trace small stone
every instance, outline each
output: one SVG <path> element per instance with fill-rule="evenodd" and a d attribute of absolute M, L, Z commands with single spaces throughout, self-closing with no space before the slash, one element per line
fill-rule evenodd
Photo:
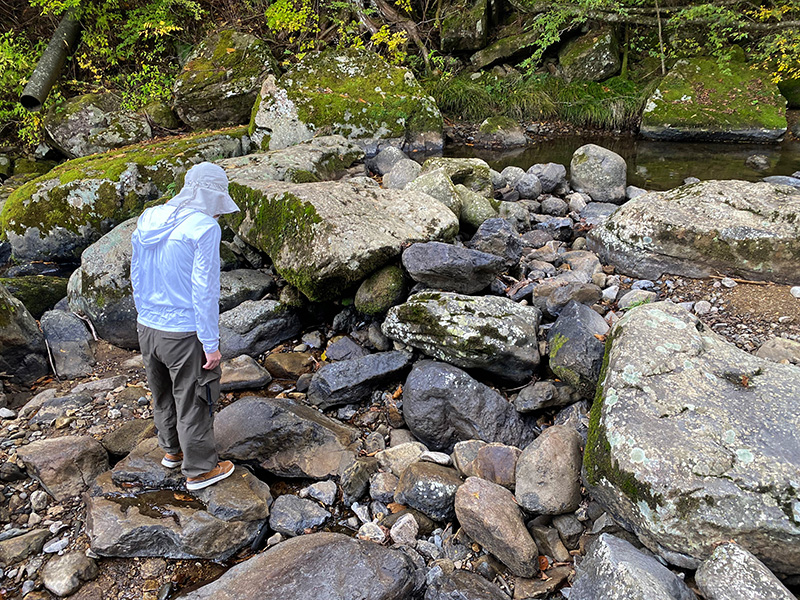
<path fill-rule="evenodd" d="M 0 409 L 0 419 L 12 419 L 16 418 L 16 412 L 12 410 L 5 407 L 1 408 Z"/>
<path fill-rule="evenodd" d="M 266 543 L 267 548 L 271 547 L 283 541 L 283 536 L 279 533 L 275 533 L 267 539 L 267 545 Z"/>
<path fill-rule="evenodd" d="M 356 502 L 351 507 L 351 509 L 362 523 L 366 523 L 371 521 L 368 507 L 360 504 Z"/>
<path fill-rule="evenodd" d="M 711 311 L 712 307 L 711 303 L 705 300 L 697 301 L 694 306 L 694 310 L 695 314 L 700 315 L 706 315 Z"/>
<path fill-rule="evenodd" d="M 445 466 L 449 466 L 453 463 L 450 455 L 440 452 L 427 451 L 422 453 L 419 458 L 420 461 L 428 462 L 432 462 L 441 465 Z"/>
<path fill-rule="evenodd" d="M 384 543 L 386 535 L 379 525 L 371 522 L 367 522 L 360 527 L 357 533 L 357 538 L 378 543 Z"/>
<path fill-rule="evenodd" d="M 721 285 L 727 288 L 732 288 L 738 286 L 737 282 L 730 278 L 726 277 L 720 281 Z"/>
<path fill-rule="evenodd" d="M 69 539 L 70 538 L 66 537 L 59 540 L 55 540 L 48 543 L 43 547 L 43 552 L 48 553 L 57 553 L 63 551 L 69 544 Z"/>
<path fill-rule="evenodd" d="M 328 506 L 330 506 L 334 504 L 336 500 L 337 490 L 336 482 L 328 480 L 312 484 L 307 488 L 309 497 L 319 501 Z"/>
<path fill-rule="evenodd" d="M 795 286 L 790 289 L 790 294 L 794 297 L 800 299 L 800 286 Z"/>
<path fill-rule="evenodd" d="M 392 526 L 390 530 L 390 535 L 393 541 L 399 544 L 413 546 L 416 541 L 416 537 L 419 532 L 419 526 L 415 518 L 410 514 L 403 514 Z"/>
<path fill-rule="evenodd" d="M 58 596 L 67 596 L 77 591 L 83 582 L 93 580 L 98 574 L 98 568 L 95 561 L 80 552 L 72 552 L 49 561 L 42 571 L 42 579 L 47 590 Z"/>

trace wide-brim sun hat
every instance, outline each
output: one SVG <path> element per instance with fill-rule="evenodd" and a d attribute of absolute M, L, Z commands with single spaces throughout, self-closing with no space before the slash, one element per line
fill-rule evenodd
<path fill-rule="evenodd" d="M 217 165 L 209 162 L 203 162 L 194 166 L 186 172 L 184 185 L 180 192 L 167 202 L 168 205 L 200 211 L 212 217 L 236 212 L 240 210 L 228 193 L 228 179 L 224 169 Z"/>

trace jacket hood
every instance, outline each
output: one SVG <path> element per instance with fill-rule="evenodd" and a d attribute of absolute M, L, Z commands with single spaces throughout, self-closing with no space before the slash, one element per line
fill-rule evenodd
<path fill-rule="evenodd" d="M 162 205 L 147 210 L 139 217 L 135 234 L 138 238 L 142 246 L 146 247 L 158 244 L 164 240 L 182 223 L 192 215 L 196 211 L 185 209 L 177 209 L 172 206 Z"/>

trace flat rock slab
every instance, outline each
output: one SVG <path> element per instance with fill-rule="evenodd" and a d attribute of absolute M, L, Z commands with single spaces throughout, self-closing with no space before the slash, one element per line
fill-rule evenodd
<path fill-rule="evenodd" d="M 777 573 L 800 574 L 800 506 L 796 486 L 800 457 L 800 414 L 796 408 L 800 392 L 800 369 L 758 358 L 733 347 L 702 324 L 697 317 L 674 304 L 663 302 L 634 308 L 610 330 L 611 345 L 592 411 L 584 460 L 585 480 L 591 494 L 619 522 L 632 529 L 643 543 L 675 565 L 695 568 L 712 553 L 715 542 L 735 539 Z"/>
<path fill-rule="evenodd" d="M 247 397 L 240 399 L 220 411 L 215 420 L 215 432 L 218 450 L 222 458 L 238 461 L 254 461 L 261 468 L 279 476 L 324 479 L 338 474 L 339 465 L 344 454 L 351 454 L 350 446 L 358 439 L 358 430 L 325 416 L 316 410 L 284 399 Z"/>
<path fill-rule="evenodd" d="M 437 242 L 413 244 L 403 252 L 402 262 L 412 279 L 433 288 L 465 294 L 473 294 L 485 288 L 502 272 L 506 269 L 505 262 L 502 257 L 480 251 Z"/>
<path fill-rule="evenodd" d="M 732 180 L 728 181 L 706 181 L 687 185 L 665 192 L 649 192 L 628 202 L 588 235 L 589 248 L 597 252 L 604 262 L 614 264 L 622 272 L 636 277 L 654 280 L 666 273 L 691 277 L 704 277 L 720 273 L 754 279 L 791 283 L 800 283 L 800 271 L 797 266 L 800 253 L 800 190 L 786 186 Z"/>
<path fill-rule="evenodd" d="M 422 586 L 410 557 L 402 552 L 335 533 L 317 533 L 293 538 L 232 568 L 216 581 L 186 595 L 186 600 L 238 600 L 244 598 L 259 598 L 265 600 L 296 600 L 312 598 L 328 600 L 351 600 L 355 598 L 374 600 L 407 600 Z"/>
<path fill-rule="evenodd" d="M 427 588 L 424 600 L 509 600 L 508 596 L 497 587 L 478 574 L 464 570 L 456 570 L 451 574 L 442 576 Z"/>
<path fill-rule="evenodd" d="M 726 543 L 718 546 L 710 557 L 701 565 L 696 574 L 695 580 L 704 597 L 710 600 L 737 600 L 741 598 L 751 598 L 761 600 L 792 600 L 796 598 L 765 565 L 749 552 L 735 543 Z"/>
<path fill-rule="evenodd" d="M 232 358 L 245 354 L 252 356 L 257 356 L 299 333 L 301 326 L 299 315 L 291 308 L 273 300 L 247 300 L 220 316 L 220 351 L 224 359 Z"/>
<path fill-rule="evenodd" d="M 272 380 L 272 376 L 266 369 L 259 364 L 250 355 L 242 355 L 235 358 L 221 362 L 221 366 L 222 372 L 220 382 L 220 387 L 221 391 L 226 391 L 246 389 L 255 389 L 268 385 Z"/>
<path fill-rule="evenodd" d="M 310 299 L 316 301 L 334 298 L 400 254 L 402 244 L 411 242 L 435 240 L 448 241 L 458 232 L 458 221 L 450 210 L 424 193 L 400 190 L 388 190 L 345 182 L 295 184 L 262 180 L 254 176 L 246 177 L 232 171 L 230 191 L 242 211 L 230 219 L 239 235 L 250 244 L 269 255 L 279 273 Z"/>
<path fill-rule="evenodd" d="M 491 296 L 475 297 L 451 293 L 425 291 L 411 296 L 406 303 L 390 309 L 382 327 L 383 332 L 389 337 L 419 349 L 427 355 L 450 363 L 459 367 L 480 369 L 507 380 L 517 382 L 528 381 L 540 361 L 537 338 L 540 314 L 537 309 L 520 305 L 506 298 Z"/>

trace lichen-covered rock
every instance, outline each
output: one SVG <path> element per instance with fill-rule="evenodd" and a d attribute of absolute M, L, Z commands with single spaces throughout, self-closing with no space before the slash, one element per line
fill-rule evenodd
<path fill-rule="evenodd" d="M 347 182 L 294 184 L 266 181 L 230 170 L 230 191 L 242 211 L 229 219 L 241 238 L 269 255 L 279 273 L 311 300 L 323 300 L 335 297 L 399 255 L 402 244 L 415 241 L 450 240 L 458 230 L 457 220 L 449 209 L 422 193 L 366 187 Z"/>
<path fill-rule="evenodd" d="M 452 0 L 442 5 L 441 38 L 441 50 L 446 53 L 475 51 L 485 47 L 488 36 L 491 8 L 496 2 L 489 0 Z"/>
<path fill-rule="evenodd" d="M 345 48 L 307 54 L 302 60 L 276 82 L 269 78 L 265 81 L 252 112 L 250 132 L 259 147 L 264 150 L 281 148 L 312 137 L 316 134 L 339 134 L 357 143 L 370 155 L 391 144 L 407 151 L 441 149 L 443 144 L 441 115 L 433 99 L 429 97 L 408 69 L 390 65 L 376 53 L 363 49 Z"/>
<path fill-rule="evenodd" d="M 474 144 L 479 147 L 502 148 L 514 148 L 527 145 L 527 139 L 524 131 L 518 122 L 508 117 L 497 115 L 485 119 L 480 125 L 474 137 Z"/>
<path fill-rule="evenodd" d="M 131 237 L 136 227 L 137 218 L 131 218 L 118 226 L 97 241 L 84 251 L 81 258 L 81 266 L 73 272 L 68 285 L 68 299 L 71 311 L 90 318 L 99 337 L 113 344 L 125 348 L 138 349 L 138 338 L 136 327 L 137 315 L 133 299 L 130 277 L 130 264 L 132 253 Z"/>
<path fill-rule="evenodd" d="M 604 28 L 597 31 L 592 31 L 569 42 L 559 53 L 559 64 L 566 82 L 581 80 L 590 81 L 602 81 L 609 78 L 617 72 L 621 66 L 618 44 L 611 28 Z"/>
<path fill-rule="evenodd" d="M 492 198 L 494 189 L 492 184 L 491 169 L 487 163 L 481 159 L 475 158 L 457 158 L 433 157 L 426 160 L 423 164 L 422 174 L 442 169 L 455 185 L 461 184 L 471 191 L 478 193 L 486 198 Z"/>
<path fill-rule="evenodd" d="M 717 541 L 735 539 L 777 573 L 800 574 L 800 506 L 794 481 L 800 465 L 799 417 L 795 401 L 800 396 L 800 369 L 758 358 L 724 341 L 695 316 L 676 305 L 664 302 L 635 307 L 612 328 L 604 372 L 592 410 L 589 435 L 584 458 L 585 482 L 591 494 L 618 521 L 634 531 L 642 542 L 673 564 L 694 568 L 711 554 Z"/>
<path fill-rule="evenodd" d="M 687 185 L 663 193 L 650 192 L 626 203 L 600 226 L 593 229 L 589 236 L 589 248 L 598 253 L 604 261 L 613 264 L 624 273 L 647 279 L 656 279 L 664 273 L 694 277 L 706 277 L 715 273 L 738 274 L 746 278 L 798 283 L 800 276 L 797 266 L 800 255 L 800 190 L 785 186 L 735 181 L 706 181 Z"/>
<path fill-rule="evenodd" d="M 497 218 L 498 212 L 495 208 L 491 200 L 479 193 L 472 191 L 462 184 L 454 186 L 459 196 L 461 206 L 460 223 L 468 230 L 478 230 L 485 221 L 492 219 Z"/>
<path fill-rule="evenodd" d="M 39 319 L 46 311 L 54 307 L 57 302 L 66 296 L 67 279 L 63 277 L 40 275 L 29 275 L 20 277 L 8 278 L 0 278 L 0 281 L 12 295 L 21 301 L 35 319 Z"/>
<path fill-rule="evenodd" d="M 43 335 L 32 316 L 22 303 L 11 295 L 4 286 L 0 283 L 0 371 L 4 372 L 20 383 L 29 384 L 49 372 L 49 364 Z"/>
<path fill-rule="evenodd" d="M 240 155 L 244 152 L 242 141 L 245 129 L 237 129 L 224 132 L 209 132 L 128 147 L 101 154 L 75 159 L 59 165 L 44 175 L 17 188 L 9 197 L 0 213 L 0 229 L 11 245 L 14 257 L 21 261 L 40 260 L 64 262 L 76 261 L 84 249 L 117 224 L 141 212 L 145 203 L 160 197 L 196 162 Z"/>
<path fill-rule="evenodd" d="M 734 542 L 719 544 L 709 558 L 705 560 L 696 573 L 695 580 L 704 597 L 710 600 L 735 600 L 746 597 L 761 600 L 792 600 L 796 598 L 765 565 L 749 552 Z"/>
<path fill-rule="evenodd" d="M 41 318 L 41 326 L 52 355 L 56 373 L 60 377 L 67 379 L 90 375 L 96 362 L 91 335 L 83 321 L 72 313 L 65 311 L 55 310 L 46 312 Z"/>
<path fill-rule="evenodd" d="M 506 298 L 491 296 L 475 297 L 443 292 L 421 292 L 410 297 L 407 302 L 390 309 L 382 327 L 387 336 L 419 349 L 428 355 L 463 368 L 478 368 L 507 380 L 520 382 L 528 380 L 539 363 L 537 335 L 540 313 L 536 308 L 522 306 Z"/>
<path fill-rule="evenodd" d="M 390 308 L 400 302 L 404 296 L 406 287 L 404 274 L 401 268 L 395 265 L 389 265 L 379 270 L 364 280 L 357 290 L 354 301 L 355 308 L 364 314 L 373 315 L 383 314 Z"/>
<path fill-rule="evenodd" d="M 182 120 L 195 130 L 223 127 L 247 123 L 261 83 L 268 74 L 278 72 L 277 64 L 270 51 L 267 43 L 251 35 L 230 30 L 223 30 L 212 34 L 200 43 L 190 56 L 173 87 L 175 111 Z"/>
<path fill-rule="evenodd" d="M 406 505 L 418 510 L 432 519 L 438 521 L 450 520 L 455 516 L 454 509 L 454 501 L 457 490 L 462 483 L 462 479 L 456 470 L 430 462 L 415 462 L 403 471 L 393 498 L 399 504 Z"/>
<path fill-rule="evenodd" d="M 525 49 L 529 47 L 540 38 L 541 32 L 535 29 L 531 31 L 506 37 L 500 39 L 472 55 L 470 62 L 474 69 L 479 70 L 491 65 L 525 52 Z"/>
<path fill-rule="evenodd" d="M 443 169 L 437 169 L 422 174 L 404 188 L 408 191 L 418 191 L 429 195 L 449 208 L 458 219 L 461 214 L 461 199 L 451 179 Z"/>
<path fill-rule="evenodd" d="M 593 144 L 587 144 L 579 148 L 574 152 L 570 165 L 570 184 L 575 191 L 588 194 L 594 202 L 611 203 L 619 204 L 626 201 L 627 164 L 623 158 L 610 150 Z"/>
<path fill-rule="evenodd" d="M 640 133 L 648 139 L 679 141 L 746 141 L 767 142 L 779 140 L 787 131 L 786 102 L 768 74 L 742 62 L 733 62 L 720 65 L 714 58 L 696 58 L 678 61 L 647 102 L 643 113 Z"/>
<path fill-rule="evenodd" d="M 88 94 L 69 99 L 62 105 L 51 108 L 44 120 L 44 128 L 53 144 L 68 157 L 77 158 L 118 148 L 144 141 L 152 137 L 152 131 L 144 114 L 122 109 L 118 96 L 110 93 Z"/>

